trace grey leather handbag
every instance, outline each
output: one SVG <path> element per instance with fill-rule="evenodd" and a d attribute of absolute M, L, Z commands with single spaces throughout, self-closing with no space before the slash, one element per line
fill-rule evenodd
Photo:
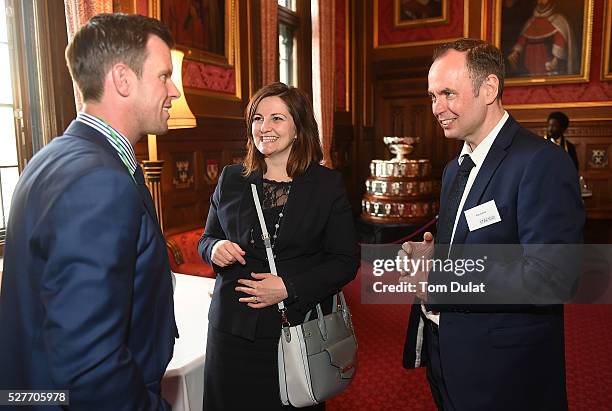
<path fill-rule="evenodd" d="M 324 316 L 320 304 L 315 307 L 317 318 L 310 320 L 313 309 L 307 313 L 304 323 L 292 327 L 288 322 L 283 301 L 277 303 L 282 320 L 282 327 L 278 347 L 278 361 L 280 397 L 283 404 L 298 407 L 306 407 L 320 403 L 338 394 L 348 386 L 354 377 L 357 363 L 357 344 L 350 312 L 341 290 L 333 298 L 333 308 L 330 314 Z M 271 273 L 277 275 L 270 239 L 268 234 L 255 185 L 251 184 L 253 197 L 262 231 Z"/>
<path fill-rule="evenodd" d="M 309 320 L 312 310 L 307 315 L 304 323 L 296 326 L 283 325 L 278 348 L 279 381 L 281 401 L 286 405 L 290 404 L 295 407 L 311 406 L 331 398 L 347 388 L 355 375 L 357 355 L 357 344 L 349 310 L 341 290 L 334 298 L 332 313 L 324 316 L 319 303 L 316 307 L 317 318 Z"/>

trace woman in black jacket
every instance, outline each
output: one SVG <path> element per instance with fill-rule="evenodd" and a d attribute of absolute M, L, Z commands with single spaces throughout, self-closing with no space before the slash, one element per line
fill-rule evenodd
<path fill-rule="evenodd" d="M 277 363 L 277 350 L 281 324 L 277 303 L 284 300 L 291 325 L 302 323 L 307 312 L 321 302 L 324 312 L 331 312 L 331 296 L 354 278 L 358 265 L 357 248 L 351 209 L 347 199 L 341 174 L 320 165 L 322 153 L 316 120 L 308 97 L 298 89 L 276 82 L 259 90 L 251 100 L 246 110 L 247 140 L 247 154 L 243 165 L 225 166 L 213 195 L 204 233 L 197 247 L 204 260 L 213 265 L 217 276 L 210 310 L 204 384 L 204 410 L 276 410 L 291 409 L 280 402 Z M 251 182 L 257 186 L 267 228 L 270 235 L 279 277 L 270 273 L 261 231 L 251 191 Z M 311 409 L 324 409 L 323 403 Z"/>

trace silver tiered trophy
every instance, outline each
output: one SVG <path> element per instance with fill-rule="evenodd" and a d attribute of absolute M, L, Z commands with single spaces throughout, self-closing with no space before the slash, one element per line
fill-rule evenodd
<path fill-rule="evenodd" d="M 420 222 L 429 217 L 433 217 L 438 211 L 439 182 L 431 179 L 431 162 L 427 159 L 410 159 L 406 158 L 413 152 L 415 146 L 419 141 L 419 137 L 386 137 L 382 139 L 396 157 L 390 160 L 372 160 L 370 164 L 371 177 L 366 180 L 366 192 L 362 200 L 362 218 L 367 221 L 380 224 L 411 224 Z"/>

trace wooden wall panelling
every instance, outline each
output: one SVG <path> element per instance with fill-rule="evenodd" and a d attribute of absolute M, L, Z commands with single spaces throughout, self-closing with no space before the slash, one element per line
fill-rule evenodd
<path fill-rule="evenodd" d="M 358 5 L 352 21 L 358 23 L 352 42 L 356 48 L 356 66 L 354 72 L 355 79 L 352 91 L 356 109 L 353 115 L 354 132 L 356 157 L 354 161 L 353 185 L 356 190 L 349 195 L 354 208 L 359 210 L 361 197 L 365 189 L 364 182 L 369 175 L 369 164 L 372 159 L 388 159 L 391 155 L 382 140 L 383 136 L 396 134 L 421 136 L 421 143 L 416 147 L 415 157 L 430 158 L 434 163 L 434 175 L 440 175 L 444 164 L 458 153 L 458 143 L 445 139 L 431 113 L 430 101 L 426 95 L 427 83 L 426 77 L 435 44 L 393 47 L 377 47 L 374 39 L 378 25 L 377 1 L 369 0 L 353 4 Z M 482 7 L 480 0 L 469 0 L 464 10 L 468 15 L 463 24 L 465 33 L 479 37 L 481 32 L 481 25 L 472 22 L 476 19 L 479 23 Z"/>
<path fill-rule="evenodd" d="M 247 2 L 249 43 L 248 49 L 249 53 L 248 61 L 249 71 L 249 97 L 253 95 L 262 85 L 262 61 L 261 32 L 258 28 L 260 24 L 261 0 L 252 0 Z"/>
<path fill-rule="evenodd" d="M 202 117 L 198 117 L 198 126 L 193 129 L 172 130 L 166 135 L 158 137 L 158 152 L 164 163 L 162 182 L 165 231 L 178 231 L 204 225 L 208 210 L 211 196 L 223 167 L 234 162 L 236 158 L 244 156 L 245 132 L 242 120 Z M 137 147 L 137 152 L 144 152 L 146 157 L 146 143 L 141 141 Z M 178 168 L 184 166 L 185 160 L 190 163 L 185 176 L 185 171 Z"/>
<path fill-rule="evenodd" d="M 355 137 L 355 128 L 353 123 L 354 105 L 353 101 L 354 95 L 352 91 L 355 77 L 354 52 L 355 43 L 354 38 L 354 0 L 334 0 L 336 10 L 335 53 L 336 69 L 334 115 L 334 125 L 331 152 L 333 167 L 342 173 L 349 198 L 357 191 L 355 172 L 356 150 Z"/>
<path fill-rule="evenodd" d="M 510 106 L 509 112 L 523 125 L 539 135 L 543 134 L 547 115 L 553 111 L 562 111 L 567 114 L 570 119 L 570 126 L 565 134 L 576 147 L 581 174 L 586 180 L 589 187 L 593 192 L 593 197 L 584 199 L 588 219 L 612 219 L 612 170 L 610 164 L 606 167 L 588 165 L 598 159 L 593 160 L 593 150 L 603 150 L 609 159 L 612 152 L 612 119 L 610 115 L 611 106 L 607 103 L 579 103 L 547 104 L 533 104 L 518 106 Z"/>
<path fill-rule="evenodd" d="M 421 57 L 410 61 L 402 59 L 391 61 L 379 61 L 374 65 L 376 74 L 376 86 L 375 90 L 376 102 L 375 118 L 376 116 L 375 158 L 384 159 L 390 158 L 389 152 L 383 141 L 384 136 L 395 135 L 420 137 L 420 141 L 413 154 L 413 158 L 429 158 L 432 162 L 434 175 L 440 175 L 443 168 L 447 161 L 458 154 L 460 145 L 455 141 L 446 139 L 431 111 L 431 101 L 427 95 L 427 74 L 430 62 L 430 57 L 425 58 Z"/>
<path fill-rule="evenodd" d="M 345 107 L 334 114 L 334 141 L 332 148 L 335 166 L 342 172 L 345 179 L 347 194 L 355 215 L 359 215 L 361 211 L 361 197 L 365 189 L 364 182 L 370 172 L 368 166 L 373 148 L 371 134 L 371 126 L 373 114 L 372 96 L 370 74 L 370 61 L 372 34 L 371 23 L 371 0 L 362 1 L 358 0 L 337 0 L 337 13 L 341 8 L 339 2 L 346 9 L 343 17 L 344 21 L 345 32 L 339 34 L 344 42 L 344 59 L 346 88 L 345 93 Z"/>
<path fill-rule="evenodd" d="M 372 76 L 372 70 L 371 66 L 372 60 L 373 29 L 372 14 L 372 0 L 359 1 L 355 0 L 355 4 L 360 6 L 354 20 L 355 23 L 359 22 L 359 29 L 355 36 L 355 41 L 358 46 L 356 54 L 359 62 L 355 71 L 357 78 L 356 86 L 359 90 L 354 90 L 359 102 L 356 106 L 356 113 L 355 124 L 365 127 L 371 127 L 374 122 L 373 92 L 374 86 Z"/>
<path fill-rule="evenodd" d="M 588 118 L 593 114 L 589 109 L 571 110 L 570 125 L 565 135 L 576 147 L 580 170 L 580 174 L 584 177 L 593 194 L 591 198 L 585 198 L 585 207 L 588 219 L 612 219 L 612 162 L 609 158 L 612 154 L 612 119 L 594 121 Z M 538 135 L 543 135 L 545 130 L 544 123 L 550 109 L 541 108 L 537 110 L 542 120 L 538 121 L 530 120 L 523 120 L 520 112 L 515 115 L 522 124 Z"/>

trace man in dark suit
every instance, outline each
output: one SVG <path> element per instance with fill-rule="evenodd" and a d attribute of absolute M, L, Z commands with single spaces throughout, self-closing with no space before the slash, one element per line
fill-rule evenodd
<path fill-rule="evenodd" d="M 573 143 L 572 143 L 565 138 L 564 133 L 569 126 L 570 121 L 568 117 L 565 113 L 558 111 L 550 113 L 547 119 L 547 123 L 546 132 L 544 137 L 550 141 L 564 149 L 569 155 L 577 170 L 579 170 L 579 166 L 576 149 Z"/>
<path fill-rule="evenodd" d="M 153 204 L 134 154 L 133 146 L 146 133 L 158 134 L 167 132 L 168 109 L 180 93 L 170 79 L 172 68 L 170 51 L 173 41 L 168 31 L 159 21 L 138 15 L 104 14 L 94 17 L 78 32 L 66 50 L 67 64 L 84 100 L 82 111 L 63 134 L 35 155 L 22 173 L 14 194 L 8 225 L 0 305 L 0 390 L 69 390 L 70 410 L 165 410 L 170 408 L 160 395 L 160 381 L 172 356 L 176 329 L 173 308 L 172 283 L 164 240 L 158 224 Z"/>
<path fill-rule="evenodd" d="M 474 271 L 470 279 L 486 284 L 488 295 L 487 304 L 477 304 L 470 298 L 428 293 L 422 294 L 423 304 L 414 305 L 411 313 L 404 355 L 404 366 L 410 368 L 426 365 L 431 391 L 438 408 L 444 410 L 567 410 L 563 333 L 563 305 L 551 303 L 567 300 L 575 290 L 580 266 L 579 254 L 559 253 L 555 245 L 582 243 L 582 231 L 585 217 L 575 168 L 563 150 L 522 128 L 503 108 L 501 102 L 504 78 L 503 56 L 497 48 L 480 40 L 462 39 L 437 48 L 427 79 L 433 112 L 446 137 L 462 140 L 464 144 L 460 155 L 447 165 L 443 174 L 440 212 L 435 242 L 445 250 L 432 252 L 433 241 L 430 232 L 423 243 L 404 243 L 402 252 L 415 259 L 423 255 L 451 259 L 461 257 L 464 249 L 477 244 L 496 244 L 502 259 L 487 261 L 482 272 Z M 439 269 L 412 274 L 428 279 L 430 285 L 447 285 L 452 280 L 463 281 L 457 270 L 446 273 Z M 507 257 L 501 245 L 508 245 L 515 254 Z"/>

